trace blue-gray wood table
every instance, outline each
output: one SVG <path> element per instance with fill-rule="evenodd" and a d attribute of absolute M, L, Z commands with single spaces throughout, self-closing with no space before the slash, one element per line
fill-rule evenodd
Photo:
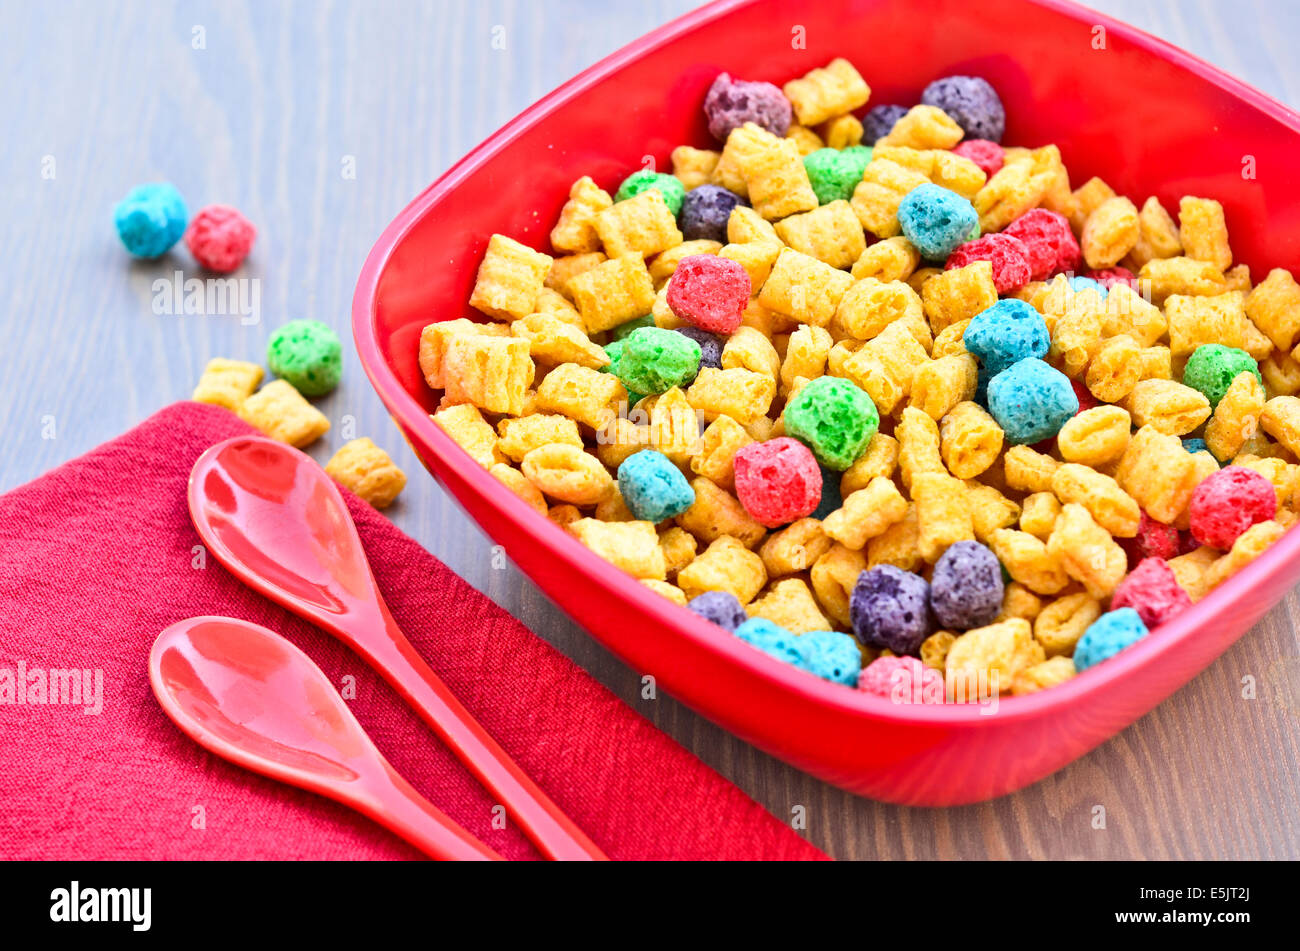
<path fill-rule="evenodd" d="M 356 275 L 373 241 L 395 213 L 453 162 L 534 100 L 609 52 L 691 7 L 691 0 L 491 0 L 487 2 L 319 2 L 161 3 L 45 0 L 0 5 L 0 31 L 8 50 L 0 67 L 0 284 L 3 288 L 0 492 L 22 483 L 132 426 L 163 405 L 188 396 L 206 360 L 216 355 L 262 361 L 268 334 L 286 319 L 308 317 L 331 323 L 347 341 L 343 385 L 320 403 L 336 430 L 310 451 L 322 461 L 337 447 L 346 417 L 394 455 L 413 480 L 390 515 L 399 526 L 782 819 L 806 813 L 806 837 L 838 858 L 986 857 L 1135 858 L 1300 857 L 1300 772 L 1295 731 L 1300 693 L 1294 594 L 1191 685 L 1115 739 L 1035 787 L 984 805 L 944 810 L 903 809 L 855 798 L 764 755 L 668 698 L 640 700 L 638 676 L 596 645 L 510 566 L 494 567 L 490 543 L 420 468 L 370 388 L 350 344 L 349 309 Z M 260 317 L 171 315 L 155 299 L 154 280 L 193 266 L 184 252 L 160 263 L 130 264 L 112 232 L 111 207 L 131 185 L 160 178 L 174 182 L 194 207 L 218 201 L 241 208 L 260 228 L 255 253 L 240 275 L 260 281 Z M 1292 51 L 1300 32 L 1300 8 L 1289 0 L 1095 0 L 1094 5 L 1185 47 L 1293 106 L 1300 105 L 1300 66 Z M 1243 696 L 1243 677 L 1258 685 L 1253 700 Z M 1105 828 L 1097 828 L 1095 806 L 1106 809 Z"/>

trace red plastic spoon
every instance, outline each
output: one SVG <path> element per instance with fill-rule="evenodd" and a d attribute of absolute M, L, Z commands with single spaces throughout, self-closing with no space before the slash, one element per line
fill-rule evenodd
<path fill-rule="evenodd" d="M 554 859 L 606 859 L 597 846 L 542 792 L 453 695 L 401 632 L 380 594 L 349 513 L 335 485 L 319 465 L 300 451 L 264 437 L 232 437 L 208 449 L 193 466 L 188 486 L 189 509 L 197 531 L 217 559 L 244 583 L 333 634 L 379 671 L 498 800 L 545 856 Z"/>
<path fill-rule="evenodd" d="M 300 650 L 270 630 L 239 619 L 198 616 L 167 627 L 155 641 L 148 663 L 152 688 L 164 711 L 188 736 L 213 753 L 246 768 L 342 802 L 370 817 L 435 858 L 466 860 L 502 859 L 498 855 L 428 802 L 399 775 L 375 747 L 323 672 Z"/>

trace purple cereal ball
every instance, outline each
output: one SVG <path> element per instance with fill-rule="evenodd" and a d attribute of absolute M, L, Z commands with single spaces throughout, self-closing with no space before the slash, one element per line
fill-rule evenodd
<path fill-rule="evenodd" d="M 987 81 L 979 77 L 955 75 L 939 79 L 928 85 L 922 95 L 922 103 L 942 109 L 963 129 L 967 138 L 1000 142 L 1005 131 L 1005 110 L 998 94 Z"/>
<path fill-rule="evenodd" d="M 880 138 L 889 134 L 897 121 L 909 111 L 907 107 L 894 104 L 880 104 L 869 110 L 862 120 L 864 129 L 862 142 L 866 145 L 872 145 Z"/>
<path fill-rule="evenodd" d="M 724 339 L 717 334 L 692 326 L 687 325 L 675 328 L 676 332 L 684 335 L 698 343 L 701 349 L 700 369 L 709 368 L 721 369 L 721 356 L 724 345 Z"/>
<path fill-rule="evenodd" d="M 679 225 L 685 240 L 712 240 L 726 244 L 728 220 L 734 208 L 743 203 L 740 197 L 730 190 L 717 185 L 705 184 L 697 187 L 686 193 L 679 221 Z"/>
<path fill-rule="evenodd" d="M 690 600 L 687 604 L 688 609 L 707 620 L 733 633 L 738 627 L 750 618 L 739 601 L 732 593 L 720 591 L 707 591 Z"/>
<path fill-rule="evenodd" d="M 792 121 L 792 106 L 781 90 L 772 83 L 734 80 L 725 71 L 715 79 L 706 96 L 704 105 L 709 131 L 718 141 L 725 143 L 730 133 L 747 122 L 754 122 L 774 135 L 784 138 Z"/>
<path fill-rule="evenodd" d="M 923 577 L 884 563 L 860 574 L 850 597 L 850 612 L 853 629 L 860 639 L 870 646 L 889 649 L 898 655 L 915 654 L 921 643 L 930 634 L 929 587 Z"/>
<path fill-rule="evenodd" d="M 941 627 L 957 630 L 965 630 L 991 624 L 1000 612 L 1004 593 L 1004 585 L 1000 563 L 988 548 L 976 541 L 958 541 L 951 545 L 935 564 L 930 583 L 930 606 Z"/>

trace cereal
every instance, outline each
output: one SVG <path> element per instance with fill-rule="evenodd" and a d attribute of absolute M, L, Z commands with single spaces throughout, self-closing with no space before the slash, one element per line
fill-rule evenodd
<path fill-rule="evenodd" d="M 744 428 L 730 416 L 720 415 L 708 425 L 700 436 L 698 451 L 689 457 L 692 471 L 707 478 L 725 489 L 734 488 L 734 456 L 739 449 L 753 441 Z"/>
<path fill-rule="evenodd" d="M 1220 271 L 1227 271 L 1232 262 L 1232 258 L 1222 204 L 1216 201 L 1184 195 L 1180 202 L 1179 215 L 1179 240 L 1187 257 L 1211 263 Z"/>
<path fill-rule="evenodd" d="M 833 328 L 842 334 L 860 340 L 869 340 L 881 334 L 891 324 L 900 319 L 908 319 L 921 323 L 922 307 L 919 297 L 906 283 L 899 281 L 885 282 L 869 277 L 855 281 L 841 299 L 836 311 Z"/>
<path fill-rule="evenodd" d="M 976 539 L 986 545 L 995 531 L 1015 525 L 1021 513 L 1020 505 L 1003 495 L 996 487 L 973 480 L 967 480 L 965 484 L 968 498 L 971 508 L 972 521 Z"/>
<path fill-rule="evenodd" d="M 876 408 L 870 397 L 850 381 L 833 377 L 820 377 L 806 384 L 787 404 L 783 417 L 787 434 L 805 443 L 821 465 L 840 471 L 848 469 L 865 450 L 877 431 L 879 418 Z"/>
<path fill-rule="evenodd" d="M 711 542 L 705 550 L 677 574 L 678 585 L 690 600 L 707 591 L 724 591 L 732 594 L 743 604 L 748 604 L 759 593 L 766 581 L 766 571 L 761 558 L 732 535 L 721 535 Z"/>
<path fill-rule="evenodd" d="M 648 263 L 647 268 L 657 291 L 666 287 L 667 282 L 675 272 L 682 259 L 698 254 L 713 255 L 720 253 L 722 245 L 719 241 L 704 239 L 686 241 L 657 255 Z M 618 332 L 629 325 L 641 321 L 640 326 L 654 326 L 653 313 L 623 324 L 610 331 L 612 341 L 619 339 Z M 625 336 L 637 327 L 631 327 L 621 336 Z"/>
<path fill-rule="evenodd" d="M 1109 611 L 1088 627 L 1076 646 L 1073 658 L 1076 669 L 1083 671 L 1114 656 L 1147 635 L 1148 631 L 1137 611 L 1130 607 L 1123 607 L 1117 610 Z"/>
<path fill-rule="evenodd" d="M 252 363 L 221 358 L 214 358 L 208 362 L 190 398 L 195 401 L 221 406 L 236 412 L 257 387 L 264 375 L 262 367 Z"/>
<path fill-rule="evenodd" d="M 1013 680 L 1011 690 L 1012 695 L 1025 695 L 1063 683 L 1076 675 L 1077 671 L 1071 657 L 1058 656 L 1026 668 L 1017 673 Z"/>
<path fill-rule="evenodd" d="M 928 668 L 941 672 L 943 671 L 947 653 L 958 635 L 951 631 L 940 630 L 932 634 L 923 641 L 918 651 L 921 662 Z"/>
<path fill-rule="evenodd" d="M 862 669 L 857 681 L 857 688 L 861 692 L 880 697 L 895 703 L 943 703 L 945 699 L 944 683 L 940 668 L 934 668 L 912 657 L 881 656 Z"/>
<path fill-rule="evenodd" d="M 274 380 L 246 398 L 237 410 L 238 416 L 271 438 L 303 449 L 330 429 L 330 421 L 305 399 L 301 393 L 286 380 Z"/>
<path fill-rule="evenodd" d="M 710 181 L 721 154 L 715 150 L 699 149 L 690 146 L 682 145 L 673 149 L 670 158 L 674 175 L 680 180 L 688 192 Z"/>
<path fill-rule="evenodd" d="M 1139 237 L 1127 260 L 1139 270 L 1151 260 L 1175 257 L 1183 253 L 1177 227 L 1172 218 L 1156 197 L 1150 196 L 1144 203 L 1139 213 Z"/>
<path fill-rule="evenodd" d="M 941 108 L 959 125 L 968 139 L 986 140 L 992 143 L 1000 142 L 1005 130 L 1005 110 L 997 93 L 984 78 L 973 76 L 954 75 L 933 81 L 924 89 L 921 100 L 924 104 Z"/>
<path fill-rule="evenodd" d="M 777 222 L 775 228 L 777 235 L 788 247 L 811 256 L 837 269 L 849 268 L 866 249 L 862 226 L 847 200 L 836 200 L 804 213 L 791 215 Z"/>
<path fill-rule="evenodd" d="M 634 578 L 664 581 L 666 572 L 663 556 L 653 524 L 645 521 L 604 522 L 594 518 L 582 518 L 569 525 L 567 530 L 590 550 Z"/>
<path fill-rule="evenodd" d="M 535 311 L 536 302 L 552 263 L 552 258 L 503 235 L 494 234 L 489 241 L 484 258 L 479 267 L 475 284 L 469 304 L 494 319 L 507 322 L 520 319 Z"/>
<path fill-rule="evenodd" d="M 854 638 L 844 633 L 828 630 L 813 630 L 801 635 L 795 643 L 799 651 L 801 668 L 825 680 L 848 686 L 855 686 L 859 679 L 862 660 L 862 654 Z"/>
<path fill-rule="evenodd" d="M 1046 543 L 1033 535 L 1009 528 L 994 531 L 987 542 L 1012 579 L 1036 594 L 1049 595 L 1058 593 L 1068 585 L 1070 579 L 1059 559 L 1049 551 Z"/>
<path fill-rule="evenodd" d="M 648 188 L 633 196 L 619 201 L 594 216 L 593 226 L 603 245 L 606 253 L 611 259 L 634 253 L 644 259 L 679 244 L 685 239 L 677 226 L 675 214 L 663 192 L 656 188 Z M 664 176 L 662 180 L 681 186 L 670 176 Z"/>
<path fill-rule="evenodd" d="M 1026 357 L 994 376 L 988 385 L 988 407 L 993 417 L 1004 431 L 1006 441 L 1011 445 L 1035 443 L 1056 435 L 1064 424 L 1078 411 L 1079 404 L 1068 377 L 1037 358 Z"/>
<path fill-rule="evenodd" d="M 1065 423 L 1057 435 L 1057 447 L 1063 460 L 1096 468 L 1105 466 L 1121 458 L 1129 443 L 1131 431 L 1131 416 L 1122 407 L 1107 405 L 1100 405 L 1082 411 Z"/>
<path fill-rule="evenodd" d="M 188 210 L 178 190 L 169 183 L 149 183 L 133 187 L 114 209 L 114 222 L 117 233 L 124 247 L 133 256 L 148 259 L 160 258 L 181 238 L 186 229 Z"/>
<path fill-rule="evenodd" d="M 522 473 L 548 497 L 581 507 L 593 506 L 607 498 L 613 490 L 614 482 L 604 466 L 593 456 L 578 447 L 561 443 L 540 446 L 526 454 L 521 463 Z"/>
<path fill-rule="evenodd" d="M 1277 396 L 1267 401 L 1260 415 L 1260 427 L 1293 454 L 1300 454 L 1300 398 L 1293 396 Z"/>
<path fill-rule="evenodd" d="M 989 414 L 975 402 L 959 402 L 940 421 L 941 457 L 948 470 L 959 479 L 971 479 L 981 474 L 993 465 L 1002 450 L 1004 435 L 1001 429 Z"/>
<path fill-rule="evenodd" d="M 1033 639 L 1029 622 L 1019 618 L 1009 618 L 965 633 L 958 637 L 949 650 L 945 660 L 945 678 L 949 697 L 959 702 L 974 702 L 987 696 L 1009 693 L 1016 678 L 1022 672 L 1044 661 L 1045 657 L 1041 646 Z"/>
<path fill-rule="evenodd" d="M 1058 561 L 1068 576 L 1081 583 L 1090 595 L 1099 599 L 1108 597 L 1124 576 L 1127 569 L 1127 556 L 1105 528 L 1099 526 L 1087 508 L 1077 503 L 1066 503 L 1047 543 L 1047 553 Z"/>
<path fill-rule="evenodd" d="M 854 632 L 866 645 L 888 649 L 898 655 L 914 654 L 930 632 L 929 586 L 921 576 L 888 565 L 878 565 L 860 574 L 852 590 L 850 609 Z"/>
<path fill-rule="evenodd" d="M 914 189 L 930 183 L 925 175 L 887 159 L 878 159 L 874 159 L 866 166 L 860 181 L 854 189 L 850 203 L 865 230 L 882 239 L 900 235 L 901 229 L 898 213 L 903 198 Z M 969 237 L 967 232 L 962 238 Z"/>
<path fill-rule="evenodd" d="M 775 137 L 750 122 L 733 132 L 728 140 L 727 150 L 736 142 L 735 162 L 744 191 L 754 211 L 769 221 L 816 208 L 819 202 L 811 186 L 798 148 L 793 141 Z M 730 181 L 718 181 L 723 185 L 740 194 Z M 722 162 L 728 158 L 725 149 Z"/>
<path fill-rule="evenodd" d="M 872 144 L 889 134 L 898 120 L 908 113 L 908 107 L 895 104 L 881 104 L 872 107 L 867 113 L 863 120 L 863 141 Z"/>
<path fill-rule="evenodd" d="M 1085 631 L 1102 613 L 1101 602 L 1085 593 L 1079 592 L 1059 597 L 1043 608 L 1033 621 L 1034 638 L 1042 647 L 1047 658 L 1071 654 Z"/>
<path fill-rule="evenodd" d="M 735 633 L 738 638 L 774 658 L 796 667 L 802 667 L 802 657 L 798 644 L 798 636 L 765 618 L 752 618 L 736 629 Z"/>
<path fill-rule="evenodd" d="M 918 149 L 880 144 L 873 151 L 873 161 L 890 161 L 921 174 L 932 184 L 946 188 L 969 200 L 975 196 L 987 181 L 983 172 L 975 163 L 942 149 Z"/>
<path fill-rule="evenodd" d="M 327 474 L 377 509 L 388 508 L 406 484 L 406 474 L 393 463 L 392 459 L 370 439 L 362 437 L 345 443 L 330 459 L 324 467 Z"/>
<path fill-rule="evenodd" d="M 783 87 L 784 94 L 792 105 L 795 116 L 803 126 L 813 126 L 840 115 L 854 111 L 866 103 L 871 90 L 853 65 L 843 58 L 836 58 L 824 67 L 814 69 L 801 78 L 789 81 Z"/>
<path fill-rule="evenodd" d="M 967 159 L 975 163 L 985 173 L 986 177 L 991 177 L 1003 167 L 1005 159 L 1002 147 L 997 142 L 976 138 L 967 138 L 952 149 L 953 154 Z"/>
<path fill-rule="evenodd" d="M 1212 343 L 1199 345 L 1189 357 L 1183 372 L 1183 383 L 1201 392 L 1207 399 L 1211 407 L 1217 407 L 1233 381 L 1240 373 L 1249 372 L 1262 384 L 1262 378 L 1256 361 L 1243 350 Z"/>
<path fill-rule="evenodd" d="M 1204 574 L 1202 585 L 1206 592 L 1212 590 L 1237 573 L 1262 553 L 1268 547 L 1278 540 L 1286 529 L 1275 520 L 1256 524 L 1239 536 L 1228 553 L 1208 567 Z"/>
<path fill-rule="evenodd" d="M 1246 372 L 1237 375 L 1224 393 L 1204 431 L 1206 448 L 1220 461 L 1226 461 L 1237 455 L 1248 440 L 1255 436 L 1266 400 L 1266 391 L 1256 375 Z"/>
<path fill-rule="evenodd" d="M 644 168 L 629 175 L 620 185 L 614 196 L 614 202 L 622 202 L 634 197 L 650 189 L 654 189 L 659 192 L 671 213 L 675 216 L 681 212 L 685 195 L 685 188 L 679 180 L 671 175 L 656 172 L 652 169 Z"/>
<path fill-rule="evenodd" d="M 820 148 L 804 156 L 803 162 L 811 187 L 822 206 L 838 200 L 850 200 L 873 156 L 872 149 L 864 147 L 846 149 Z"/>
<path fill-rule="evenodd" d="M 918 547 L 923 560 L 934 563 L 950 545 L 958 541 L 974 539 L 973 519 L 966 486 L 958 479 L 943 473 L 925 472 L 914 475 L 910 488 L 916 510 L 918 530 Z"/>
<path fill-rule="evenodd" d="M 1115 590 L 1111 600 L 1111 610 L 1128 607 L 1136 610 L 1147 629 L 1154 629 L 1193 604 L 1190 598 L 1180 585 L 1166 561 L 1159 558 L 1146 558 L 1137 565 Z"/>
<path fill-rule="evenodd" d="M 1014 299 L 1003 299 L 973 317 L 962 336 L 965 349 L 978 358 L 991 379 L 1022 359 L 1047 357 L 1051 341 L 1047 326 L 1041 314 L 1028 304 Z"/>
<path fill-rule="evenodd" d="M 792 121 L 791 103 L 779 88 L 770 83 L 735 80 L 723 71 L 714 81 L 705 97 L 704 108 L 710 134 L 720 142 L 725 142 L 732 131 L 752 121 L 775 136 L 785 136 Z"/>
<path fill-rule="evenodd" d="M 1026 160 L 1006 163 L 976 195 L 973 203 L 978 214 L 980 228 L 983 233 L 1000 231 L 1016 219 L 1035 208 L 1059 179 L 1062 172 L 1059 151 L 1055 146 L 1046 146 L 1030 153 Z"/>
<path fill-rule="evenodd" d="M 1052 477 L 1052 490 L 1064 506 L 1074 502 L 1086 508 L 1099 525 L 1111 534 L 1121 537 L 1132 537 L 1137 533 L 1140 517 L 1139 507 L 1132 497 L 1122 490 L 1113 478 L 1084 465 L 1068 463 L 1057 468 Z"/>
<path fill-rule="evenodd" d="M 1076 270 L 1081 260 L 1081 250 L 1064 216 L 1046 209 L 1036 208 L 1024 213 L 1008 224 L 1002 233 L 1020 240 L 1025 249 L 1030 271 L 1030 280 L 1042 281 L 1059 272 Z"/>
<path fill-rule="evenodd" d="M 537 408 L 543 411 L 562 414 L 593 429 L 604 429 L 614 414 L 613 404 L 626 399 L 626 391 L 616 376 L 576 364 L 562 364 L 548 373 L 538 386 L 536 394 Z"/>
<path fill-rule="evenodd" d="M 613 203 L 611 197 L 588 176 L 582 176 L 571 186 L 568 199 L 562 209 L 558 220 L 550 234 L 551 245 L 557 252 L 586 253 L 599 251 L 601 246 L 600 239 L 593 226 L 595 216 Z"/>
<path fill-rule="evenodd" d="M 944 271 L 922 285 L 921 296 L 925 315 L 937 334 L 972 318 L 998 304 L 998 294 L 992 278 L 992 264 L 986 261 L 977 261 L 964 267 Z"/>
<path fill-rule="evenodd" d="M 1096 269 L 1113 267 L 1130 252 L 1136 243 L 1139 235 L 1139 221 L 1137 209 L 1129 199 L 1122 197 L 1113 197 L 1103 202 L 1088 216 L 1080 238 L 1080 245 L 1084 259 L 1090 268 Z"/>
<path fill-rule="evenodd" d="M 939 107 L 922 104 L 914 107 L 897 120 L 888 134 L 876 142 L 876 147 L 903 147 L 921 150 L 936 149 L 949 149 L 962 139 L 963 132 L 960 126 Z"/>
<path fill-rule="evenodd" d="M 979 226 L 979 220 L 974 208 L 968 200 L 950 190 L 927 182 L 907 193 L 898 205 L 898 221 L 902 232 L 924 257 L 935 260 L 945 259 L 960 245 L 969 240 Z"/>
<path fill-rule="evenodd" d="M 701 349 L 698 343 L 683 334 L 654 327 L 645 327 L 633 331 L 623 342 L 616 373 L 628 391 L 646 395 L 661 393 L 672 388 L 689 385 L 696 377 L 701 364 Z"/>
<path fill-rule="evenodd" d="M 994 233 L 962 244 L 949 255 L 945 265 L 946 269 L 963 267 L 976 260 L 987 260 L 991 263 L 994 286 L 999 294 L 1006 294 L 1026 284 L 1031 278 L 1027 247 L 1018 239 L 1005 233 Z"/>
<path fill-rule="evenodd" d="M 823 530 L 822 522 L 816 516 L 799 519 L 769 536 L 758 550 L 770 578 L 776 578 L 808 570 L 830 549 L 834 542 Z"/>
<path fill-rule="evenodd" d="M 918 408 L 936 420 L 940 419 L 960 403 L 974 399 L 977 390 L 978 370 L 976 360 L 968 354 L 963 353 L 933 359 L 918 366 L 913 373 L 909 397 L 910 405 Z"/>
<path fill-rule="evenodd" d="M 448 339 L 443 361 L 446 395 L 451 401 L 471 403 L 488 412 L 523 415 L 529 388 L 533 381 L 535 366 L 531 358 L 529 340 L 516 337 L 494 337 L 482 335 L 460 334 Z"/>
<path fill-rule="evenodd" d="M 199 210 L 184 230 L 184 240 L 191 253 L 202 267 L 217 273 L 228 273 L 236 270 L 249 254 L 256 235 L 255 227 L 235 208 L 223 205 L 209 205 Z"/>
<path fill-rule="evenodd" d="M 542 492 L 517 469 L 505 463 L 498 462 L 491 465 L 488 469 L 489 473 L 540 514 L 549 515 L 549 510 Z M 574 507 L 574 521 L 581 517 L 579 511 Z M 596 511 L 600 513 L 599 505 Z"/>
<path fill-rule="evenodd" d="M 1208 476 L 1196 487 L 1189 504 L 1190 528 L 1192 536 L 1200 544 L 1223 550 L 1230 549 L 1238 537 L 1255 524 L 1272 520 L 1277 513 L 1277 499 L 1271 483 L 1261 474 L 1241 466 L 1231 465 Z"/>
<path fill-rule="evenodd" d="M 842 506 L 825 517 L 821 526 L 827 537 L 850 549 L 860 550 L 872 539 L 884 533 L 891 525 L 904 519 L 908 511 L 908 504 L 891 480 L 882 476 L 876 476 L 864 487 L 853 492 L 843 499 Z"/>
<path fill-rule="evenodd" d="M 649 312 L 654 303 L 655 293 L 652 280 L 641 255 L 636 253 L 615 256 L 569 279 L 568 287 L 589 335 L 610 329 Z"/>
<path fill-rule="evenodd" d="M 325 395 L 337 386 L 342 372 L 342 347 L 338 336 L 332 328 L 322 322 L 311 320 L 293 320 L 278 328 L 269 338 L 267 350 L 267 363 L 272 373 L 287 381 L 306 397 Z"/>
<path fill-rule="evenodd" d="M 701 370 L 687 391 L 686 395 L 690 405 L 711 420 L 721 414 L 731 416 L 743 425 L 748 425 L 765 416 L 775 396 L 776 386 L 774 378 L 741 368 L 712 369 L 707 368 Z"/>
<path fill-rule="evenodd" d="M 821 493 L 822 475 L 813 454 L 804 444 L 787 436 L 764 442 L 750 442 L 735 451 L 733 462 L 737 497 L 748 512 L 760 523 L 770 528 L 784 525 L 809 515 L 817 508 Z"/>
<path fill-rule="evenodd" d="M 989 624 L 999 615 L 1005 591 L 1000 566 L 992 551 L 975 541 L 959 541 L 949 546 L 935 564 L 930 583 L 930 606 L 938 623 L 946 628 L 964 630 Z"/>
<path fill-rule="evenodd" d="M 863 126 L 860 120 L 849 112 L 826 121 L 819 125 L 817 130 L 827 147 L 838 150 L 859 146 L 862 140 Z"/>
<path fill-rule="evenodd" d="M 817 259 L 790 248 L 782 248 L 772 266 L 771 272 L 759 291 L 758 302 L 762 305 L 792 318 L 798 322 L 823 327 L 828 325 L 840 301 L 853 282 L 851 276 Z"/>
<path fill-rule="evenodd" d="M 688 509 L 695 502 L 695 493 L 678 468 L 662 453 L 649 449 L 636 452 L 623 461 L 618 468 L 618 488 L 626 505 L 636 519 L 657 523 L 675 517 Z"/>
<path fill-rule="evenodd" d="M 919 252 L 902 235 L 879 241 L 864 250 L 852 267 L 851 274 L 855 280 L 875 278 L 883 282 L 906 281 L 914 274 L 921 260 Z"/>
<path fill-rule="evenodd" d="M 831 624 L 821 612 L 811 591 L 805 581 L 794 578 L 786 578 L 771 585 L 765 593 L 747 606 L 747 613 L 752 617 L 762 617 L 796 634 L 829 630 Z"/>
<path fill-rule="evenodd" d="M 1245 310 L 1248 318 L 1255 326 L 1266 334 L 1277 349 L 1290 352 L 1300 334 L 1300 289 L 1291 273 L 1278 267 L 1270 271 L 1266 279 L 1249 292 L 1245 300 Z"/>
<path fill-rule="evenodd" d="M 749 616 L 736 596 L 726 591 L 717 590 L 703 592 L 687 602 L 686 607 L 696 614 L 726 630 L 733 632 L 748 620 Z"/>
<path fill-rule="evenodd" d="M 736 497 L 704 477 L 698 477 L 690 482 L 696 498 L 696 502 L 676 519 L 678 525 L 693 535 L 700 541 L 709 544 L 724 536 L 729 536 L 750 548 L 757 546 L 766 535 L 766 528 L 748 514 Z"/>
<path fill-rule="evenodd" d="M 498 462 L 509 461 L 498 447 L 498 438 L 492 427 L 482 416 L 478 408 L 470 404 L 459 404 L 441 408 L 431 416 L 432 421 L 436 424 L 481 466 L 486 469 Z M 318 435 L 328 429 L 328 420 L 325 426 Z"/>
<path fill-rule="evenodd" d="M 1210 404 L 1205 395 L 1190 387 L 1170 380 L 1153 379 L 1140 381 L 1123 402 L 1138 427 L 1150 426 L 1159 432 L 1174 435 L 1182 435 L 1192 432 L 1212 414 Z"/>

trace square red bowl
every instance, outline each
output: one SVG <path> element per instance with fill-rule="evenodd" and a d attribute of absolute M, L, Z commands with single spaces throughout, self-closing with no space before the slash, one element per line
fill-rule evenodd
<path fill-rule="evenodd" d="M 1007 143 L 1031 146 L 1057 142 L 1076 185 L 1096 173 L 1139 203 L 1152 193 L 1173 209 L 1184 193 L 1218 198 L 1225 206 L 1235 251 L 1259 279 L 1268 267 L 1300 264 L 1300 222 L 1295 155 L 1300 154 L 1300 117 L 1220 71 L 1140 31 L 1079 6 L 1054 0 L 818 0 L 723 0 L 672 22 L 600 62 L 537 103 L 464 158 L 400 213 L 374 246 L 360 275 L 353 304 L 354 335 L 369 378 L 425 465 L 534 582 L 589 632 L 633 667 L 709 718 L 794 765 L 862 795 L 905 804 L 951 805 L 988 799 L 1031 784 L 1091 749 L 1144 714 L 1214 660 L 1300 579 L 1300 534 L 1291 532 L 1240 575 L 1121 655 L 1052 690 L 1002 700 L 995 711 L 972 705 L 898 705 L 817 679 L 766 656 L 660 597 L 598 558 L 473 463 L 428 417 L 436 402 L 418 370 L 418 337 L 426 323 L 463 316 L 481 319 L 466 303 L 489 235 L 500 232 L 542 249 L 572 182 L 585 173 L 610 190 L 648 154 L 666 169 L 671 148 L 682 143 L 711 145 L 699 106 L 718 71 L 780 83 L 840 55 L 855 62 L 873 89 L 872 102 L 913 103 L 929 80 L 951 73 L 982 74 L 1000 91 L 1008 110 Z"/>

